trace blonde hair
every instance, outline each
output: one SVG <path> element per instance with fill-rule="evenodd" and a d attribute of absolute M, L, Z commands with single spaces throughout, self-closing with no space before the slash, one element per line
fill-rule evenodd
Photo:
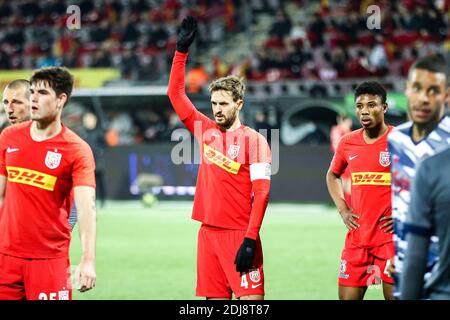
<path fill-rule="evenodd" d="M 235 102 L 240 99 L 243 99 L 245 90 L 245 86 L 243 78 L 238 77 L 233 75 L 228 76 L 219 78 L 213 81 L 209 86 L 209 90 L 211 93 L 215 91 L 222 90 L 228 91 L 232 93 L 233 101 Z"/>

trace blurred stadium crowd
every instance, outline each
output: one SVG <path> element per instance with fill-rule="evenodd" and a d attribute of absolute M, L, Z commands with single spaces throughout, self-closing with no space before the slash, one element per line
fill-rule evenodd
<path fill-rule="evenodd" d="M 120 69 L 123 79 L 151 81 L 166 81 L 175 44 L 176 25 L 185 15 L 195 15 L 200 19 L 199 33 L 195 56 L 199 56 L 191 73 L 192 91 L 200 90 L 198 85 L 211 78 L 230 73 L 239 73 L 252 80 L 361 78 L 373 76 L 404 75 L 415 57 L 431 51 L 450 52 L 450 36 L 448 29 L 450 10 L 450 1 L 403 0 L 399 1 L 376 1 L 358 0 L 354 1 L 260 0 L 91 0 L 67 1 L 49 0 L 43 1 L 20 0 L 16 1 L 0 1 L 0 69 L 31 69 L 49 65 L 62 65 L 72 68 L 83 68 L 112 67 Z M 75 32 L 66 28 L 67 6 L 77 3 L 81 12 L 81 28 Z M 381 29 L 368 30 L 366 23 L 368 15 L 365 9 L 373 2 L 381 8 Z M 243 54 L 238 53 L 243 47 L 253 49 Z"/>

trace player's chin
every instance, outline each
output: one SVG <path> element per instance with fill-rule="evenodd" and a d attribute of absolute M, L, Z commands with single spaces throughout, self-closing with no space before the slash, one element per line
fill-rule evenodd
<path fill-rule="evenodd" d="M 221 129 L 225 130 L 229 128 L 230 126 L 229 122 L 225 119 L 221 120 L 217 120 L 216 118 L 216 123 Z"/>

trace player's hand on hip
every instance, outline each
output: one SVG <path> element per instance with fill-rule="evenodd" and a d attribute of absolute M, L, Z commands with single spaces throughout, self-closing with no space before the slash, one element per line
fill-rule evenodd
<path fill-rule="evenodd" d="M 76 270 L 75 276 L 76 280 L 77 288 L 80 292 L 84 292 L 89 290 L 95 287 L 96 278 L 95 261 L 84 261 L 82 260 L 78 266 Z"/>
<path fill-rule="evenodd" d="M 393 233 L 393 220 L 392 216 L 384 216 L 378 220 L 381 222 L 383 221 L 387 221 L 381 225 L 380 228 L 380 229 L 384 229 L 384 233 L 385 232 Z"/>
<path fill-rule="evenodd" d="M 197 21 L 193 16 L 188 16 L 183 20 L 181 25 L 178 30 L 177 40 L 176 45 L 176 50 L 183 53 L 187 53 L 190 46 L 194 40 L 197 30 Z"/>
<path fill-rule="evenodd" d="M 340 214 L 344 223 L 349 230 L 354 230 L 360 227 L 360 226 L 356 220 L 360 218 L 357 214 L 355 214 L 351 209 L 347 209 L 342 211 L 341 210 Z"/>
<path fill-rule="evenodd" d="M 248 272 L 253 266 L 253 262 L 255 254 L 256 248 L 256 240 L 249 238 L 244 238 L 243 242 L 237 252 L 234 264 L 236 264 L 236 271 L 242 273 Z"/>

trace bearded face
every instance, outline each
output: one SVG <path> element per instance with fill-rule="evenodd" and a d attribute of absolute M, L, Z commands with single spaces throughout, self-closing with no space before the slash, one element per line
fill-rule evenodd
<path fill-rule="evenodd" d="M 211 98 L 212 109 L 215 121 L 220 128 L 226 130 L 233 126 L 237 119 L 238 113 L 242 106 L 242 100 L 234 101 L 231 92 L 223 90 L 212 91 Z"/>

